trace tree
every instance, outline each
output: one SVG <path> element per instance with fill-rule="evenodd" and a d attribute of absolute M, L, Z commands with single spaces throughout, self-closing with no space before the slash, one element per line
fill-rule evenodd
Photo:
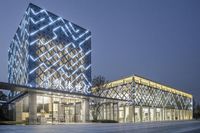
<path fill-rule="evenodd" d="M 200 117 L 200 104 L 198 103 L 196 107 L 196 119 L 199 119 Z"/>
<path fill-rule="evenodd" d="M 195 119 L 199 119 L 200 117 L 200 104 L 198 103 L 194 100 L 193 101 L 193 118 Z"/>
<path fill-rule="evenodd" d="M 197 119 L 196 116 L 196 102 L 193 98 L 193 118 L 196 119 Z"/>
<path fill-rule="evenodd" d="M 92 81 L 92 86 L 95 87 L 102 87 L 106 82 L 107 84 L 106 78 L 104 76 L 98 75 L 99 76 L 95 76 Z"/>
<path fill-rule="evenodd" d="M 0 100 L 5 101 L 7 100 L 7 95 L 5 94 L 1 91 L 0 92 Z"/>
<path fill-rule="evenodd" d="M 104 76 L 98 75 L 99 76 L 95 76 L 92 81 L 93 90 L 92 90 L 94 95 L 99 96 L 100 96 L 101 92 L 101 89 L 104 89 L 104 86 L 107 82 L 108 84 L 108 82 Z M 98 117 L 98 111 L 100 107 L 102 104 L 100 100 L 101 99 L 95 98 L 94 98 L 92 102 L 94 104 L 92 105 L 93 109 L 92 114 L 94 121 L 96 121 Z"/>
<path fill-rule="evenodd" d="M 8 116 L 6 114 L 7 110 L 7 106 L 4 106 L 4 102 L 7 101 L 7 95 L 2 92 L 4 91 L 0 91 L 0 102 L 1 100 L 0 105 L 0 121 L 3 120 L 7 120 L 6 116 Z M 2 103 L 2 101 L 3 101 L 3 102 Z"/>

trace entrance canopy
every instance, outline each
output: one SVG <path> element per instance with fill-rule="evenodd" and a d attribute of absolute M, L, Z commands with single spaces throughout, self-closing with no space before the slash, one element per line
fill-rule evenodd
<path fill-rule="evenodd" d="M 9 102 L 11 102 L 25 95 L 29 92 L 33 92 L 41 94 L 56 95 L 70 97 L 68 96 L 72 97 L 87 98 L 87 97 L 96 98 L 111 100 L 114 100 L 127 101 L 125 100 L 115 98 L 105 97 L 100 96 L 91 94 L 86 94 L 75 92 L 70 92 L 59 90 L 54 88 L 48 89 L 44 88 L 41 88 L 37 87 L 39 88 L 32 87 L 21 85 L 14 84 L 2 82 L 0 82 L 0 89 L 5 90 L 16 91 L 21 92 L 17 96 L 9 100 Z"/>

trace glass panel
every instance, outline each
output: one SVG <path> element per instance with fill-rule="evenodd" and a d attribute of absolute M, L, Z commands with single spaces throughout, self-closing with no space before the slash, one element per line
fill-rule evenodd
<path fill-rule="evenodd" d="M 75 111 L 76 111 L 75 114 L 75 121 L 77 122 L 81 122 L 81 102 L 77 103 L 76 102 Z"/>
<path fill-rule="evenodd" d="M 156 120 L 159 121 L 161 120 L 161 110 L 162 109 L 158 108 L 156 110 Z"/>
<path fill-rule="evenodd" d="M 154 121 L 154 109 L 152 107 L 150 110 L 150 120 L 153 121 Z"/>
<path fill-rule="evenodd" d="M 142 110 L 142 114 L 143 116 L 142 117 L 144 122 L 149 121 L 149 117 L 148 108 L 143 108 Z"/>
<path fill-rule="evenodd" d="M 124 106 L 120 107 L 119 108 L 119 122 L 124 122 L 124 112 L 125 114 L 124 110 Z"/>
<path fill-rule="evenodd" d="M 116 120 L 117 122 L 118 118 L 118 104 L 116 103 L 113 104 L 114 108 L 114 120 Z"/>
<path fill-rule="evenodd" d="M 140 122 L 140 118 L 139 115 L 140 117 L 139 111 L 139 107 L 135 107 L 135 115 L 134 113 L 135 117 L 135 122 Z"/>
<path fill-rule="evenodd" d="M 28 102 L 28 97 L 25 97 L 23 100 L 23 112 L 29 112 L 29 102 L 28 104 L 29 100 Z"/>

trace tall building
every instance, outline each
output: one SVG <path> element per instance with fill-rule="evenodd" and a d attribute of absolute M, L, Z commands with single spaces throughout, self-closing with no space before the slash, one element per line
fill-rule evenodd
<path fill-rule="evenodd" d="M 110 82 L 100 86 L 91 88 L 91 32 L 52 13 L 30 3 L 12 41 L 9 49 L 8 74 L 9 83 L 0 83 L 0 88 L 12 90 L 12 97 L 9 101 L 9 108 L 14 120 L 29 122 L 29 124 L 66 123 L 73 122 L 87 122 L 93 120 L 111 120 L 119 122 L 138 122 L 153 121 L 176 120 L 187 120 L 192 119 L 193 101 L 192 95 L 142 77 L 135 75 L 122 79 Z"/>
<path fill-rule="evenodd" d="M 90 94 L 91 84 L 91 32 L 50 12 L 35 5 L 30 4 L 27 9 L 10 45 L 8 59 L 9 57 L 8 66 L 8 81 L 13 84 L 22 85 L 29 87 L 39 88 L 43 88 L 51 90 L 54 89 L 73 93 L 74 92 L 84 94 Z M 35 94 L 29 94 L 29 105 L 34 105 L 40 101 L 40 96 Z M 26 113 L 25 115 L 19 111 L 16 118 L 20 120 L 25 119 Z M 21 92 L 18 91 L 13 91 L 11 96 L 15 96 Z M 32 114 L 36 115 L 36 110 L 32 109 Z M 31 121 L 36 121 L 36 116 L 34 116 Z M 35 106 L 32 108 L 36 108 Z"/>
<path fill-rule="evenodd" d="M 30 4 L 27 9 L 23 18 L 11 43 L 9 51 L 8 75 L 8 79 L 9 83 L 24 85 L 32 87 L 41 87 L 49 89 L 54 88 L 62 90 L 71 92 L 76 91 L 83 93 L 87 93 L 90 91 L 91 83 L 91 32 L 79 26 L 53 14 L 37 6 Z"/>

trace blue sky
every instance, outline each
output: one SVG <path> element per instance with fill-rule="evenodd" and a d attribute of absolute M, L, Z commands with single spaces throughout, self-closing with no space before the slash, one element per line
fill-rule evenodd
<path fill-rule="evenodd" d="M 196 99 L 200 100 L 200 51 L 200 1 L 196 0 L 166 0 L 168 1 L 160 0 L 105 0 L 41 0 L 21 0 L 17 1 L 9 0 L 0 1 L 0 31 L 1 29 L 0 36 L 0 81 L 7 82 L 7 65 L 8 55 L 7 51 L 12 38 L 29 3 L 31 2 L 54 13 L 87 29 L 91 30 L 92 34 L 92 75 L 103 75 L 109 80 L 119 79 L 133 74 L 137 74 L 159 82 L 193 94 Z"/>

